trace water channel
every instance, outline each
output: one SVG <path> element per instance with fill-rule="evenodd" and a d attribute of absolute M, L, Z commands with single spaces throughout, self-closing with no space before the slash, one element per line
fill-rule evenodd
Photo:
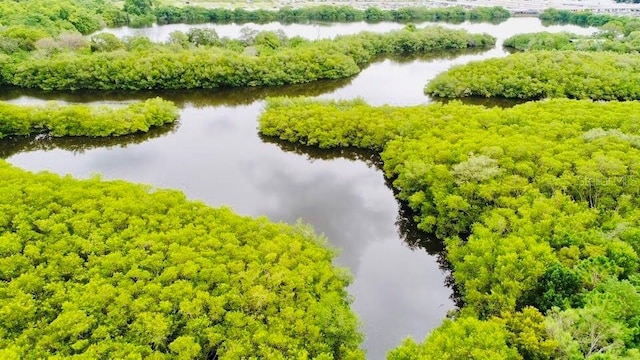
<path fill-rule="evenodd" d="M 351 270 L 354 280 L 349 290 L 354 299 L 353 308 L 360 318 L 366 339 L 363 345 L 370 359 L 383 359 L 387 351 L 396 346 L 408 335 L 420 340 L 442 321 L 454 304 L 450 298 L 452 290 L 445 285 L 447 273 L 440 268 L 437 253 L 440 245 L 414 229 L 377 166 L 377 158 L 371 154 L 347 151 L 323 152 L 261 138 L 256 130 L 258 117 L 268 96 L 303 95 L 334 99 L 361 98 L 372 104 L 412 105 L 432 102 L 422 91 L 427 81 L 451 66 L 475 60 L 506 55 L 501 45 L 502 40 L 516 33 L 543 31 L 568 31 L 587 34 L 594 30 L 570 26 L 544 27 L 537 18 L 513 18 L 496 25 L 479 23 L 439 24 L 448 27 L 490 33 L 499 39 L 497 47 L 489 50 L 394 59 L 379 59 L 354 78 L 272 89 L 242 89 L 164 92 L 76 92 L 54 93 L 17 89 L 2 89 L 0 99 L 17 103 L 37 103 L 48 99 L 76 103 L 119 103 L 159 96 L 176 102 L 181 107 L 180 124 L 154 130 L 147 134 L 100 140 L 74 139 L 54 140 L 21 138 L 0 140 L 0 156 L 19 167 L 35 171 L 45 170 L 85 178 L 97 173 L 108 179 L 120 179 L 182 190 L 191 198 L 215 206 L 229 206 L 238 213 L 292 223 L 300 219 L 326 235 L 330 243 L 341 252 L 335 263 Z M 120 36 L 145 35 L 156 41 L 164 41 L 173 30 L 185 31 L 190 27 L 214 27 L 220 36 L 238 37 L 245 26 L 260 30 L 282 30 L 289 36 L 298 35 L 313 39 L 360 32 L 364 30 L 381 32 L 403 27 L 396 23 L 305 24 L 272 24 L 170 25 L 141 29 L 120 28 L 106 30 Z"/>

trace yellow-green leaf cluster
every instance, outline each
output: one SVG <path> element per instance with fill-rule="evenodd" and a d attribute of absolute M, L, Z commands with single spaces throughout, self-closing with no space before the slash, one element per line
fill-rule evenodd
<path fill-rule="evenodd" d="M 29 359 L 56 357 L 111 358 L 215 358 L 222 359 L 263 358 L 268 359 L 313 358 L 362 359 L 357 319 L 349 308 L 349 299 L 345 289 L 350 280 L 345 272 L 332 266 L 333 252 L 306 227 L 271 223 L 266 218 L 253 219 L 236 215 L 228 209 L 216 209 L 187 200 L 181 192 L 152 189 L 120 181 L 108 182 L 95 179 L 82 181 L 45 173 L 32 175 L 0 161 L 0 347 L 2 356 Z"/>
<path fill-rule="evenodd" d="M 607 100 L 640 100 L 640 58 L 633 54 L 621 54 L 605 52 L 600 53 L 572 51 L 533 51 L 510 55 L 506 57 L 486 60 L 455 67 L 433 79 L 424 89 L 427 94 L 438 97 L 457 98 L 470 96 L 533 99 L 562 97 L 580 99 Z"/>
<path fill-rule="evenodd" d="M 45 57 L 32 56 L 9 63 L 0 62 L 2 76 L 0 80 L 15 86 L 48 90 L 67 90 L 90 89 L 109 90 L 176 89 L 265 86 L 306 83 L 324 79 L 336 79 L 348 77 L 356 74 L 377 55 L 423 53 L 438 51 L 488 47 L 495 43 L 495 38 L 485 34 L 471 34 L 462 30 L 453 30 L 435 26 L 417 30 L 404 29 L 383 34 L 367 33 L 340 37 L 334 40 L 321 40 L 301 43 L 297 46 L 282 47 L 265 52 L 259 56 L 242 53 L 223 47 L 204 47 L 188 49 L 149 44 L 149 49 L 127 51 L 123 50 L 85 54 L 74 52 L 64 52 Z"/>
<path fill-rule="evenodd" d="M 416 211 L 420 229 L 435 233 L 444 240 L 454 279 L 465 305 L 454 322 L 448 321 L 430 335 L 424 344 L 408 342 L 391 354 L 391 358 L 540 359 L 589 357 L 594 350 L 585 345 L 592 339 L 599 339 L 595 349 L 610 356 L 636 356 L 632 349 L 640 345 L 640 333 L 636 332 L 640 311 L 630 309 L 640 298 L 638 273 L 640 244 L 640 148 L 638 144 L 640 103 L 560 99 L 531 102 L 506 109 L 464 105 L 459 102 L 410 107 L 370 106 L 361 101 L 319 101 L 281 98 L 270 100 L 260 120 L 260 128 L 264 135 L 321 147 L 360 147 L 380 151 L 386 176 L 392 180 L 400 198 Z M 601 309 L 612 305 L 601 304 L 608 289 L 616 289 L 621 310 L 604 313 Z M 545 321 L 532 312 L 531 306 L 550 315 Z M 524 329 L 533 321 L 536 331 Z M 588 328 L 591 320 L 598 328 Z"/>
<path fill-rule="evenodd" d="M 64 105 L 53 102 L 42 105 L 31 106 L 27 105 L 17 105 L 0 102 L 0 137 L 11 135 L 25 135 L 45 133 L 55 137 L 68 136 L 82 136 L 95 137 L 118 136 L 141 132 L 147 132 L 152 126 L 159 126 L 174 122 L 178 117 L 178 108 L 171 102 L 159 98 L 155 98 L 121 107 L 74 105 Z"/>

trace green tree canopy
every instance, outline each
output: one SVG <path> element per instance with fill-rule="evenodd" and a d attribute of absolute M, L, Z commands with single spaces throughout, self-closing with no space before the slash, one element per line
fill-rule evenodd
<path fill-rule="evenodd" d="M 417 214 L 418 227 L 444 240 L 455 283 L 465 306 L 419 344 L 409 341 L 390 353 L 390 358 L 518 359 L 635 358 L 638 340 L 636 311 L 631 309 L 638 299 L 638 283 L 633 284 L 638 268 L 638 226 L 640 219 L 640 149 L 638 121 L 640 103 L 558 99 L 527 103 L 506 109 L 464 105 L 459 102 L 410 107 L 370 106 L 362 101 L 326 101 L 281 98 L 270 100 L 260 119 L 260 130 L 264 135 L 324 148 L 355 146 L 380 151 L 386 176 L 392 181 L 400 199 L 406 201 Z"/>
<path fill-rule="evenodd" d="M 274 359 L 302 358 L 361 359 L 363 354 L 359 347 L 361 339 L 356 318 L 349 308 L 349 299 L 345 288 L 350 280 L 346 272 L 332 266 L 333 252 L 307 227 L 271 223 L 266 218 L 254 219 L 234 215 L 229 209 L 215 209 L 186 199 L 181 192 L 154 189 L 120 181 L 108 182 L 96 178 L 82 181 L 46 173 L 30 174 L 0 161 L 0 350 L 3 358 L 83 357 L 88 358 L 206 358 L 235 359 L 252 357 Z"/>

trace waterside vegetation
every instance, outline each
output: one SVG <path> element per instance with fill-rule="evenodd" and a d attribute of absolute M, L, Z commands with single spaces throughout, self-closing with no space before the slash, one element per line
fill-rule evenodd
<path fill-rule="evenodd" d="M 34 106 L 22 105 L 0 102 L 0 138 L 13 135 L 27 135 L 44 134 L 56 137 L 69 136 L 101 137 L 126 135 L 141 132 L 147 132 L 151 127 L 164 125 L 176 121 L 179 115 L 177 107 L 173 103 L 159 98 L 155 98 L 141 102 L 119 107 L 105 106 L 65 105 L 54 102 Z"/>
<path fill-rule="evenodd" d="M 533 99 L 561 97 L 600 100 L 640 100 L 640 58 L 633 54 L 621 54 L 606 52 L 550 51 L 533 51 L 513 54 L 506 57 L 474 62 L 454 67 L 431 80 L 425 88 L 425 93 L 436 97 L 457 98 L 469 96 Z"/>
<path fill-rule="evenodd" d="M 401 108 L 389 106 L 373 107 L 361 101 L 324 102 L 305 99 L 272 99 L 260 119 L 260 130 L 264 135 L 324 148 L 353 146 L 381 151 L 386 176 L 392 179 L 401 199 L 419 214 L 417 220 L 421 229 L 435 233 L 445 242 L 455 281 L 462 294 L 464 306 L 451 320 L 447 320 L 421 344 L 410 340 L 389 354 L 391 359 L 437 358 L 522 359 L 633 358 L 639 356 L 640 334 L 637 323 L 640 319 L 639 237 L 640 153 L 638 122 L 640 104 L 633 102 L 598 103 L 587 100 L 560 99 L 526 103 L 510 109 L 488 108 L 453 103 Z"/>
<path fill-rule="evenodd" d="M 423 341 L 408 340 L 388 354 L 390 359 L 640 359 L 640 103 L 558 99 L 527 103 L 508 109 L 464 105 L 459 102 L 411 107 L 371 106 L 360 100 L 342 101 L 279 98 L 270 100 L 260 119 L 260 134 L 319 148 L 360 148 L 380 152 L 386 177 L 392 181 L 398 197 L 416 213 L 417 227 L 442 239 L 463 306 Z M 86 180 L 25 172 L 0 160 L 0 359 L 64 357 L 104 358 L 311 359 L 364 359 L 359 322 L 349 307 L 349 272 L 331 265 L 335 254 L 308 226 L 276 224 L 264 218 L 251 219 L 185 199 L 183 193 L 97 178 Z M 167 43 L 154 43 L 143 37 L 118 38 L 108 34 L 87 35 L 107 26 L 189 23 L 344 21 L 499 21 L 510 16 L 504 8 L 409 8 L 389 10 L 325 6 L 248 11 L 159 5 L 149 0 L 125 0 L 122 8 L 101 0 L 44 0 L 21 2 L 0 0 L 0 84 L 22 89 L 61 90 L 165 90 L 273 86 L 352 77 L 380 57 L 487 48 L 496 44 L 493 36 L 437 27 L 417 28 L 413 25 L 385 34 L 365 33 L 315 41 L 288 37 L 281 32 L 244 30 L 240 39 L 220 38 L 212 28 L 172 33 Z M 563 97 L 599 100 L 640 100 L 640 63 L 638 59 L 640 21 L 609 16 L 548 10 L 541 17 L 544 21 L 602 27 L 595 37 L 543 34 L 523 35 L 507 40 L 506 46 L 529 52 L 457 67 L 437 77 L 424 90 L 431 95 L 446 97 L 474 96 L 531 99 Z M 120 107 L 48 104 L 28 107 L 0 102 L 0 137 L 35 134 L 100 137 L 95 144 L 113 144 L 111 137 L 137 133 L 177 121 L 178 111 L 174 103 L 157 98 Z"/>
<path fill-rule="evenodd" d="M 561 10 L 550 8 L 542 12 L 539 17 L 542 21 L 548 24 L 570 24 L 582 26 L 602 27 L 609 23 L 616 24 L 620 24 L 624 26 L 627 24 L 635 24 L 636 27 L 640 20 L 634 16 L 621 16 L 610 14 L 597 14 L 590 11 L 577 11 Z"/>
<path fill-rule="evenodd" d="M 567 50 L 590 51 L 610 51 L 622 53 L 637 53 L 640 49 L 640 19 L 636 17 L 620 17 L 604 16 L 604 19 L 593 24 L 598 26 L 599 30 L 593 34 L 589 36 L 578 35 L 569 33 L 550 33 L 546 32 L 525 34 L 519 34 L 509 38 L 504 41 L 504 46 L 513 49 L 520 51 L 543 50 Z M 579 16 L 572 12 L 571 16 Z M 547 10 L 543 16 L 549 13 Z M 584 21 L 590 23 L 595 21 Z"/>
<path fill-rule="evenodd" d="M 106 35 L 94 40 L 92 51 L 88 45 L 77 51 L 41 51 L 19 56 L 0 56 L 0 84 L 48 90 L 67 90 L 90 89 L 108 90 L 175 89 L 264 86 L 305 83 L 323 79 L 340 79 L 356 74 L 377 56 L 396 54 L 420 54 L 444 50 L 457 50 L 471 48 L 484 48 L 494 45 L 495 38 L 485 34 L 471 34 L 463 30 L 453 30 L 435 26 L 418 29 L 409 25 L 405 29 L 379 34 L 366 32 L 355 35 L 342 36 L 332 40 L 309 41 L 299 38 L 290 38 L 274 32 L 253 33 L 240 40 L 220 40 L 214 32 L 205 30 L 195 31 L 188 34 L 174 33 L 168 44 L 154 44 L 142 37 L 125 47 L 120 45 L 119 40 Z"/>
<path fill-rule="evenodd" d="M 264 218 L 254 219 L 235 215 L 228 209 L 213 209 L 203 204 L 186 200 L 181 192 L 154 189 L 121 181 L 109 182 L 100 179 L 80 180 L 45 173 L 34 174 L 19 170 L 0 160 L 0 315 L 0 359 L 60 357 L 182 359 L 206 358 L 233 359 L 256 357 L 274 359 L 300 358 L 321 359 L 364 359 L 359 346 L 362 338 L 345 289 L 350 280 L 346 271 L 332 266 L 333 251 L 326 248 L 326 242 L 303 225 L 292 226 L 273 223 Z"/>
<path fill-rule="evenodd" d="M 284 7 L 277 10 L 256 10 L 213 8 L 208 8 L 193 6 L 178 7 L 174 6 L 159 6 L 152 10 L 158 24 L 187 23 L 242 23 L 251 22 L 256 23 L 275 22 L 288 23 L 313 21 L 332 22 L 351 22 L 355 21 L 378 22 L 382 21 L 409 22 L 437 21 L 459 23 L 465 21 L 499 22 L 510 17 L 510 12 L 503 7 L 479 7 L 472 9 L 466 9 L 461 6 L 436 8 L 418 7 L 406 7 L 390 10 L 384 10 L 374 6 L 362 10 L 349 6 L 320 5 L 300 8 Z"/>

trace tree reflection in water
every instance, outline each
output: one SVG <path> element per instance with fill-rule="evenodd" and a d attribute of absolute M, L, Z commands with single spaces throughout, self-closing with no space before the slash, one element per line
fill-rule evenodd
<path fill-rule="evenodd" d="M 393 186 L 393 180 L 385 177 L 385 184 L 394 194 L 399 210 L 396 220 L 397 231 L 400 237 L 409 248 L 415 251 L 425 251 L 430 255 L 435 256 L 442 271 L 446 274 L 445 285 L 452 290 L 451 299 L 458 308 L 463 307 L 462 297 L 452 275 L 452 267 L 447 258 L 444 242 L 434 234 L 425 232 L 417 227 L 415 219 L 416 214 L 405 201 L 397 199 L 397 190 Z M 261 141 L 274 144 L 284 151 L 306 156 L 308 160 L 331 160 L 340 158 L 355 161 L 363 161 L 368 167 L 376 168 L 382 172 L 383 163 L 378 152 L 355 148 L 324 149 L 281 140 L 277 138 L 260 135 Z"/>

